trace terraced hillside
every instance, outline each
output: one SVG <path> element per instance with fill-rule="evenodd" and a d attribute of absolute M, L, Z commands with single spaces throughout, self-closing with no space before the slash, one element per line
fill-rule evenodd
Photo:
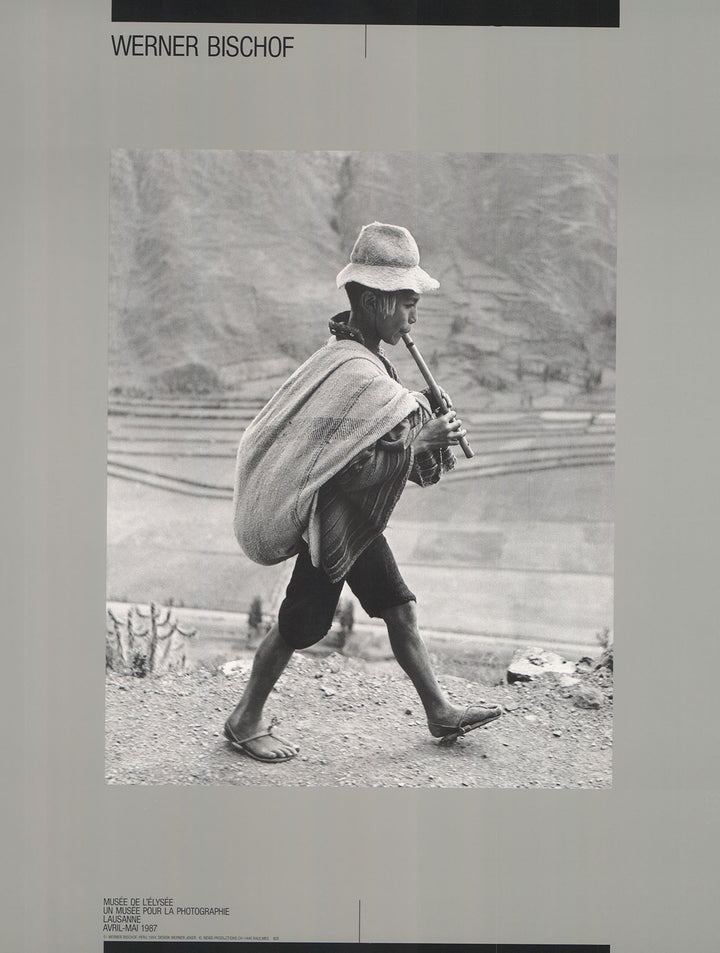
<path fill-rule="evenodd" d="M 110 227 L 110 386 L 122 392 L 164 393 L 184 387 L 189 368 L 208 385 L 246 393 L 253 382 L 280 381 L 327 338 L 327 319 L 347 305 L 344 295 L 335 289 L 334 276 L 346 262 L 360 226 L 375 219 L 408 225 L 418 239 L 424 266 L 441 281 L 440 293 L 423 296 L 417 342 L 461 407 L 517 407 L 519 399 L 561 406 L 614 407 L 616 209 L 617 166 L 613 157 L 532 155 L 130 151 L 118 150 L 112 155 Z M 401 375 L 411 379 L 409 357 L 397 355 Z"/>
<path fill-rule="evenodd" d="M 432 489 L 408 487 L 392 518 L 388 535 L 411 585 L 419 594 L 424 626 L 443 632 L 498 636 L 542 642 L 594 643 L 596 634 L 612 626 L 612 481 L 614 450 L 614 414 L 550 412 L 476 413 L 466 418 L 476 456 L 470 461 L 460 458 L 456 471 Z M 260 400 L 229 398 L 199 401 L 165 398 L 152 400 L 128 399 L 112 401 L 109 419 L 109 515 L 108 594 L 111 599 L 140 602 L 168 601 L 205 609 L 245 612 L 254 595 L 260 595 L 268 612 L 278 606 L 290 567 L 260 567 L 246 560 L 232 535 L 230 502 L 235 451 L 241 433 L 260 405 Z"/>

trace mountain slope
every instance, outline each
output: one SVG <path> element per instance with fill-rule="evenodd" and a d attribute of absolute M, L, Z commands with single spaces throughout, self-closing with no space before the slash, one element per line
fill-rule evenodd
<path fill-rule="evenodd" d="M 345 297 L 334 288 L 335 273 L 344 265 L 361 225 L 376 219 L 406 224 L 417 237 L 424 267 L 442 281 L 440 293 L 424 297 L 417 340 L 446 387 L 474 406 L 502 394 L 546 395 L 557 386 L 568 400 L 576 392 L 612 404 L 615 314 L 615 198 L 618 172 L 613 157 L 534 155 L 119 151 L 112 155 L 110 237 L 110 386 L 157 391 L 182 383 L 186 365 L 199 365 L 205 383 L 238 389 L 255 379 L 266 393 L 327 338 L 327 318 L 345 307 Z M 406 354 L 394 354 L 407 381 L 417 381 L 417 372 Z"/>

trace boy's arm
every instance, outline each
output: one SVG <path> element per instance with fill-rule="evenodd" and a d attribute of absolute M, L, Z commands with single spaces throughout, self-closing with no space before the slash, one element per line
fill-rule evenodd
<path fill-rule="evenodd" d="M 419 407 L 372 446 L 363 450 L 333 478 L 332 482 L 348 490 L 359 490 L 378 485 L 390 479 L 405 466 L 407 453 L 412 452 L 413 460 L 408 479 L 422 487 L 436 484 L 443 474 L 453 469 L 455 465 L 455 457 L 450 446 L 424 446 L 434 441 L 425 438 L 417 452 L 413 447 L 424 427 L 432 421 L 432 431 L 438 431 L 434 442 L 442 441 L 444 432 L 453 432 L 454 424 L 434 419 L 428 400 L 424 394 L 414 393 Z"/>
<path fill-rule="evenodd" d="M 412 468 L 408 479 L 422 487 L 433 485 L 438 482 L 442 475 L 454 469 L 456 461 L 451 445 L 457 440 L 458 435 L 465 433 L 461 421 L 457 420 L 450 397 L 446 392 L 441 391 L 446 404 L 451 410 L 444 414 L 439 414 L 440 408 L 434 405 L 430 390 L 426 389 L 421 393 L 431 411 L 425 421 L 422 434 L 418 433 L 415 446 L 415 454 Z"/>
<path fill-rule="evenodd" d="M 436 450 L 424 450 L 415 454 L 412 468 L 407 479 L 421 487 L 431 486 L 437 483 L 442 475 L 454 469 L 456 462 L 455 456 L 450 446 Z"/>
<path fill-rule="evenodd" d="M 425 423 L 428 411 L 421 405 L 374 444 L 358 453 L 331 481 L 347 490 L 359 490 L 382 484 L 393 477 L 406 466 L 407 454 L 412 452 L 410 447 Z"/>

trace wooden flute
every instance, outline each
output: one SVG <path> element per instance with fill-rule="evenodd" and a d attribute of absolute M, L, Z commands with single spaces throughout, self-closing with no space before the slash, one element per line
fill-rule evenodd
<path fill-rule="evenodd" d="M 408 332 L 404 332 L 402 336 L 407 347 L 426 381 L 428 385 L 434 401 L 442 413 L 446 413 L 450 409 L 447 404 L 438 385 L 433 376 L 430 370 Z M 459 445 L 468 459 L 474 457 L 474 453 L 466 438 L 463 436 L 458 439 Z"/>

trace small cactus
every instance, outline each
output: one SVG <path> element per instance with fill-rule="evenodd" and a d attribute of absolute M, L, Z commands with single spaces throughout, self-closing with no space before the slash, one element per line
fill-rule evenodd
<path fill-rule="evenodd" d="M 179 645 L 184 645 L 184 640 L 195 636 L 197 631 L 184 631 L 172 617 L 170 608 L 161 608 L 152 602 L 146 612 L 138 606 L 131 606 L 123 623 L 111 610 L 107 610 L 109 622 L 106 633 L 106 669 L 140 677 L 152 675 L 175 668 L 184 669 L 186 654 L 182 653 L 179 664 L 173 664 L 174 649 L 178 648 L 177 635 L 180 639 Z"/>

